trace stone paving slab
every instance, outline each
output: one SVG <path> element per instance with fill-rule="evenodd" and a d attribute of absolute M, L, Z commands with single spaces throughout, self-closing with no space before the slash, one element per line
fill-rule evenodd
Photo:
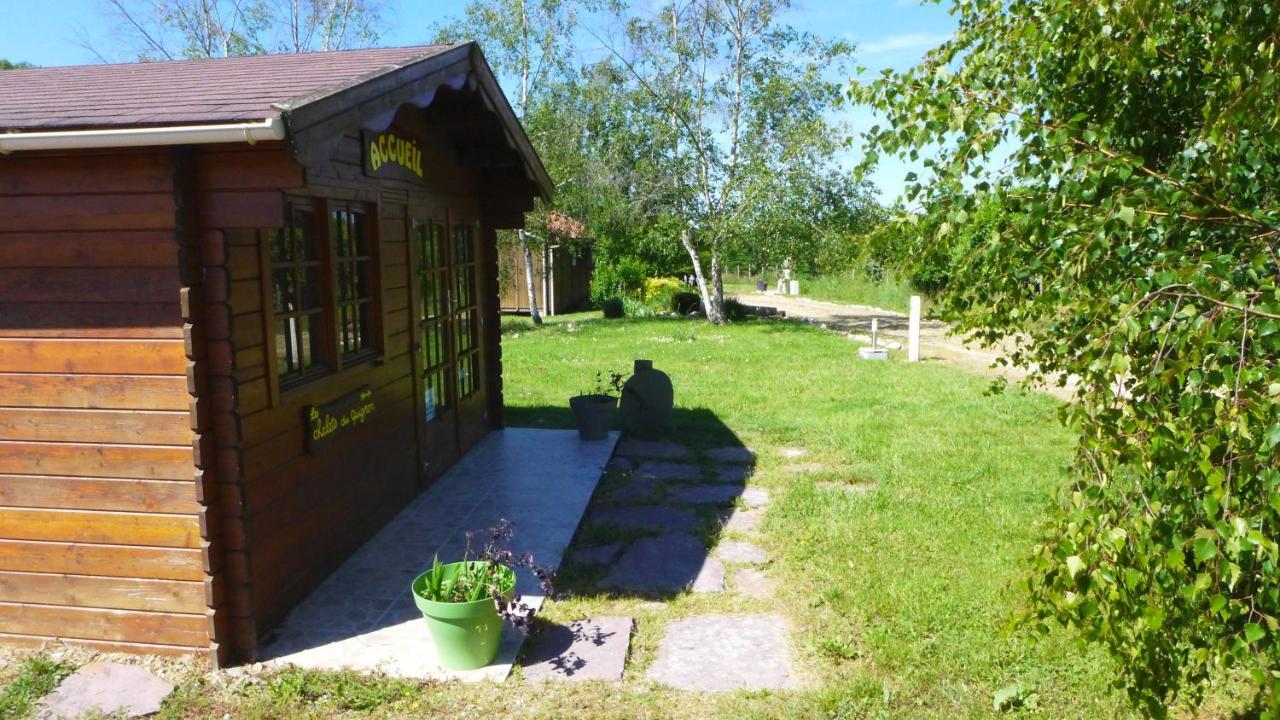
<path fill-rule="evenodd" d="M 602 617 L 575 622 L 568 625 L 552 625 L 542 629 L 524 661 L 523 677 L 534 682 L 549 680 L 580 681 L 592 680 L 618 681 L 622 678 L 634 624 L 631 617 Z"/>
<path fill-rule="evenodd" d="M 849 483 L 827 482 L 818 482 L 818 487 L 854 495 L 864 495 L 875 487 L 870 483 Z"/>
<path fill-rule="evenodd" d="M 525 635 L 509 625 L 504 629 L 497 659 L 487 667 L 461 673 L 440 667 L 433 640 L 407 589 L 412 577 L 429 565 L 435 553 L 446 563 L 462 557 L 466 531 L 487 529 L 503 517 L 511 520 L 516 532 L 510 548 L 518 554 L 532 553 L 537 563 L 553 572 L 560 564 L 617 442 L 617 432 L 605 442 L 582 442 L 575 431 L 513 428 L 491 433 L 413 501 L 304 600 L 282 621 L 274 640 L 264 648 L 264 661 L 274 666 L 292 665 L 329 670 L 381 671 L 398 677 L 501 681 L 509 674 Z M 543 601 L 536 579 L 526 570 L 517 571 L 517 588 L 527 604 L 539 609 Z"/>
<path fill-rule="evenodd" d="M 712 503 L 726 504 L 731 502 L 741 494 L 742 488 L 730 485 L 693 485 L 679 488 L 672 493 L 671 498 L 678 502 L 695 504 Z"/>
<path fill-rule="evenodd" d="M 715 556 L 725 562 L 749 564 L 762 564 L 768 561 L 765 551 L 752 543 L 728 540 L 718 543 L 715 552 Z"/>
<path fill-rule="evenodd" d="M 774 615 L 706 615 L 683 618 L 669 623 L 658 648 L 657 657 L 646 674 L 651 681 L 680 690 L 703 691 L 770 690 L 794 688 L 799 685 L 793 666 L 785 617 Z"/>
<path fill-rule="evenodd" d="M 605 466 L 606 470 L 625 471 L 630 471 L 635 467 L 635 463 L 631 459 L 620 456 L 615 456 Z"/>
<path fill-rule="evenodd" d="M 653 458 L 671 460 L 680 460 L 691 459 L 693 455 L 689 448 L 673 442 L 644 440 L 637 438 L 627 437 L 619 442 L 616 454 L 631 458 Z"/>
<path fill-rule="evenodd" d="M 624 528 L 631 529 L 661 531 L 684 531 L 694 529 L 698 523 L 696 515 L 688 510 L 656 506 L 611 506 L 597 508 L 591 511 L 589 518 L 592 525 L 613 525 Z"/>
<path fill-rule="evenodd" d="M 613 563 L 623 550 L 623 543 L 612 543 L 604 545 L 585 546 L 576 548 L 571 552 L 574 562 L 585 565 L 605 565 Z"/>
<path fill-rule="evenodd" d="M 636 477 L 653 480 L 663 480 L 692 479 L 701 477 L 702 473 L 701 468 L 695 465 L 684 463 L 662 462 L 643 462 L 633 471 Z"/>
<path fill-rule="evenodd" d="M 766 599 L 772 596 L 774 588 L 772 580 L 761 570 L 754 568 L 742 568 L 735 571 L 732 576 L 732 588 L 734 592 L 755 599 Z"/>
<path fill-rule="evenodd" d="M 806 455 L 809 453 L 806 449 L 794 447 L 784 447 L 779 449 L 779 453 L 782 457 L 790 459 L 798 458 Z"/>
<path fill-rule="evenodd" d="M 762 488 L 746 488 L 740 496 L 744 504 L 751 508 L 760 508 L 768 505 L 770 501 L 770 497 L 768 491 Z"/>
<path fill-rule="evenodd" d="M 724 524 L 723 529 L 727 531 L 733 531 L 748 534 L 757 532 L 764 517 L 764 511 L 757 509 L 736 509 Z"/>
<path fill-rule="evenodd" d="M 657 480 L 646 477 L 635 477 L 625 484 L 621 484 L 611 489 L 606 496 L 609 500 L 617 500 L 630 501 L 648 498 L 657 494 L 662 486 Z"/>
<path fill-rule="evenodd" d="M 640 539 L 632 543 L 601 583 L 604 588 L 645 593 L 676 593 L 689 589 L 695 592 L 721 592 L 724 588 L 724 568 L 721 562 L 710 555 L 706 547 L 694 537 L 682 532 L 672 532 L 653 537 Z"/>
<path fill-rule="evenodd" d="M 740 446 L 728 446 L 711 449 L 707 453 L 708 457 L 717 462 L 726 463 L 731 463 L 747 464 L 755 462 L 755 455 L 750 449 Z"/>
<path fill-rule="evenodd" d="M 94 662 L 83 666 L 63 681 L 58 688 L 41 702 L 39 720 L 79 719 L 85 715 L 136 718 L 158 713 L 164 699 L 172 692 L 173 686 L 139 666 L 100 662 Z"/>
<path fill-rule="evenodd" d="M 751 477 L 753 473 L 751 467 L 742 465 L 724 465 L 716 468 L 713 476 L 716 482 L 739 485 L 743 485 L 747 479 Z"/>

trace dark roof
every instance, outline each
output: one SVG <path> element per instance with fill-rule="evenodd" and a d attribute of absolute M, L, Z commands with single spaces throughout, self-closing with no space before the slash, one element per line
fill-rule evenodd
<path fill-rule="evenodd" d="M 15 129 L 101 128 L 165 124 L 210 124 L 265 119 L 282 115 L 274 105 L 306 97 L 326 95 L 454 48 L 453 45 L 424 46 L 281 55 L 264 55 L 214 59 L 9 70 L 0 72 L 0 130 Z"/>

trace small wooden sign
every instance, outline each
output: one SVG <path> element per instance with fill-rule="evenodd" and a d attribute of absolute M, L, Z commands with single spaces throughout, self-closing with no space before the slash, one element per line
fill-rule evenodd
<path fill-rule="evenodd" d="M 362 132 L 362 139 L 364 162 L 364 171 L 367 176 L 410 180 L 424 178 L 421 147 L 416 139 L 396 134 L 392 129 L 380 133 Z"/>
<path fill-rule="evenodd" d="M 324 405 L 308 406 L 305 410 L 307 437 L 307 451 L 311 452 L 327 444 L 338 436 L 345 432 L 367 423 L 377 410 L 370 385 L 362 387 Z"/>

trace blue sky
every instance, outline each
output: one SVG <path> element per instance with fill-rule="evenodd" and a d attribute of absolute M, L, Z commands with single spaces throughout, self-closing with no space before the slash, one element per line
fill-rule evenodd
<path fill-rule="evenodd" d="M 920 3 L 916 0 L 797 0 L 785 20 L 798 28 L 829 39 L 843 38 L 857 43 L 856 63 L 872 74 L 885 67 L 903 69 L 915 63 L 925 51 L 949 37 L 956 24 L 943 6 Z M 101 0 L 0 0 L 0 58 L 49 66 L 91 63 L 99 61 L 93 52 L 83 46 L 83 39 L 88 38 L 98 52 L 114 60 L 131 60 L 112 40 Z M 428 40 L 430 25 L 461 13 L 466 0 L 387 0 L 392 30 L 383 40 L 384 45 L 411 45 Z M 884 159 L 872 178 L 887 201 L 899 196 L 904 175 L 914 168 L 893 159 Z M 875 122 L 870 112 L 862 108 L 851 108 L 842 112 L 855 131 L 865 129 Z M 847 164 L 855 163 L 861 151 L 855 146 L 839 159 Z"/>

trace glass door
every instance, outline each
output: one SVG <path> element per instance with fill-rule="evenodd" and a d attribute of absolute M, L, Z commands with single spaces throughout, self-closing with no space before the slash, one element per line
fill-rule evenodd
<path fill-rule="evenodd" d="M 459 446 L 464 451 L 480 440 L 488 431 L 486 385 L 484 380 L 483 315 L 480 305 L 480 277 L 477 246 L 479 239 L 478 225 L 474 220 L 455 218 L 451 228 L 452 240 L 452 269 L 454 276 L 454 307 L 453 312 L 456 373 L 456 393 L 458 412 Z"/>
<path fill-rule="evenodd" d="M 451 256 L 444 214 L 412 218 L 411 237 L 415 275 L 413 306 L 416 314 L 414 366 L 418 376 L 419 438 L 424 477 L 429 480 L 441 474 L 459 455 L 456 412 L 455 355 L 453 299 L 455 274 L 451 270 Z"/>

